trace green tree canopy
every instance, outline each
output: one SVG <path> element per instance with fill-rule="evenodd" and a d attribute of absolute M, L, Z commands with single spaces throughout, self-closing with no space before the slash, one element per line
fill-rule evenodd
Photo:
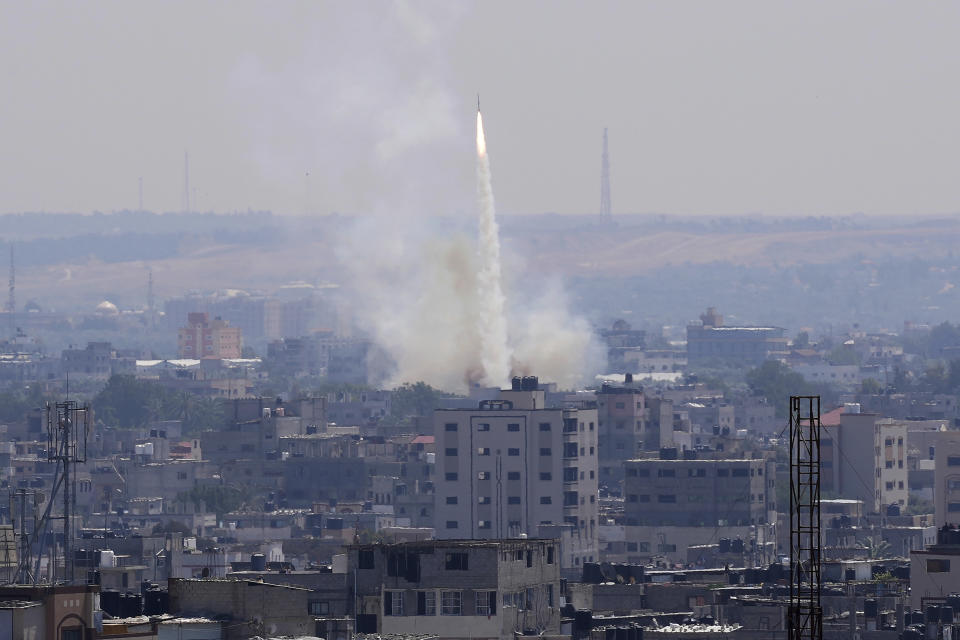
<path fill-rule="evenodd" d="M 114 375 L 92 401 L 95 416 L 106 424 L 127 428 L 143 427 L 151 422 L 161 420 L 181 420 L 185 431 L 189 433 L 219 426 L 223 419 L 222 406 L 219 400 L 197 396 L 189 392 L 169 389 L 158 382 L 137 379 L 130 375 Z"/>
<path fill-rule="evenodd" d="M 773 360 L 768 360 L 759 367 L 748 371 L 746 375 L 746 381 L 753 395 L 765 397 L 770 404 L 775 407 L 776 413 L 779 417 L 786 417 L 789 412 L 789 397 L 799 395 L 812 395 L 815 391 L 814 387 L 804 379 L 802 375 L 793 371 L 786 365 L 781 362 Z"/>

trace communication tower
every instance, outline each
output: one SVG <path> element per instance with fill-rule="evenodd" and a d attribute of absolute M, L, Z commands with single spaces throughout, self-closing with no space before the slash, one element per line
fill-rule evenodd
<path fill-rule="evenodd" d="M 822 640 L 821 573 L 821 535 L 820 434 L 820 396 L 791 396 L 790 401 L 790 512 L 791 538 L 790 555 L 791 571 L 790 604 L 788 612 L 788 636 L 790 640 Z"/>

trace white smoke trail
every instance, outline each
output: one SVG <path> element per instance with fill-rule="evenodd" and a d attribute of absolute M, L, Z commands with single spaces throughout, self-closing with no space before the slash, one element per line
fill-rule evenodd
<path fill-rule="evenodd" d="M 501 281 L 501 263 L 498 225 L 496 221 L 489 160 L 487 153 L 481 113 L 477 111 L 477 172 L 480 215 L 479 224 L 479 246 L 480 268 L 478 274 L 478 328 L 480 340 L 480 356 L 483 373 L 481 383 L 487 386 L 505 387 L 509 379 L 511 356 L 507 339 L 507 324 L 505 312 L 505 301 Z"/>

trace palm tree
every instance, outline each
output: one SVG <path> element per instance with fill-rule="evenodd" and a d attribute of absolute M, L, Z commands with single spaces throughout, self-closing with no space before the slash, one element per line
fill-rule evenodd
<path fill-rule="evenodd" d="M 878 559 L 890 557 L 891 548 L 892 548 L 889 542 L 880 538 L 878 538 L 871 536 L 865 539 L 864 545 L 869 559 Z"/>

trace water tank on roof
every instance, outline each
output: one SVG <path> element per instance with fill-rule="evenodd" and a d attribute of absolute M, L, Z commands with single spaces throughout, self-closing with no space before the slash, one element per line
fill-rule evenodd
<path fill-rule="evenodd" d="M 255 553 L 251 555 L 251 570 L 256 571 L 266 571 L 266 556 L 262 553 Z"/>
<path fill-rule="evenodd" d="M 116 566 L 116 560 L 114 550 L 105 549 L 100 551 L 100 567 L 107 568 L 112 568 Z"/>
<path fill-rule="evenodd" d="M 860 403 L 844 403 L 843 408 L 843 414 L 861 414 L 861 407 Z"/>

